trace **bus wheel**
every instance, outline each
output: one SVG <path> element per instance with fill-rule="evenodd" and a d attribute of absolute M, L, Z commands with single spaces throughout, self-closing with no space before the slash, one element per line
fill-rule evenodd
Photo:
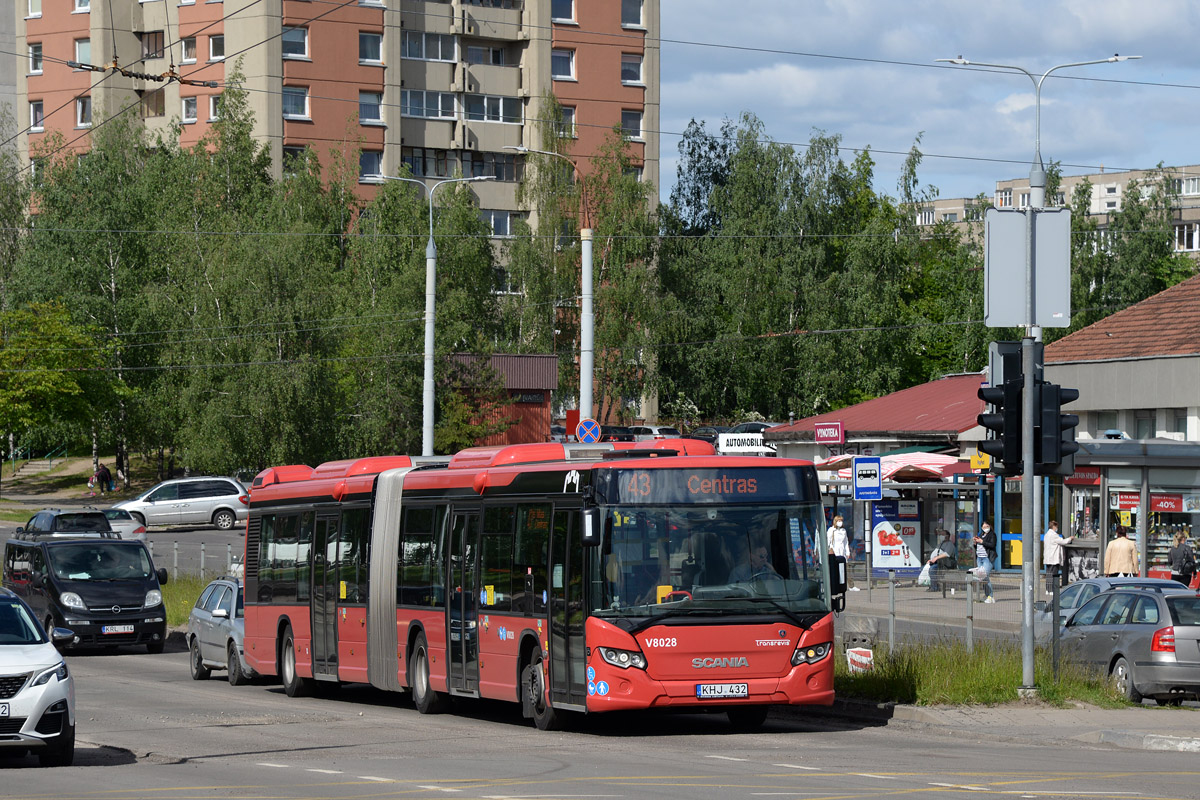
<path fill-rule="evenodd" d="M 765 705 L 734 706 L 727 711 L 728 718 L 733 728 L 738 731 L 747 732 L 759 729 L 764 723 L 768 714 L 769 706 Z"/>
<path fill-rule="evenodd" d="M 286 694 L 290 697 L 298 697 L 310 695 L 312 686 L 312 680 L 300 677 L 297 672 L 294 636 L 292 630 L 289 626 L 285 631 L 282 647 L 281 660 L 281 676 Z"/>
<path fill-rule="evenodd" d="M 428 648 L 426 637 L 423 632 L 416 635 L 409 668 L 409 676 L 414 703 L 418 711 L 423 714 L 433 714 L 442 712 L 446 706 L 446 695 L 431 689 L 430 682 L 430 674 Z"/>
<path fill-rule="evenodd" d="M 522 673 L 522 691 L 526 693 L 526 700 L 532 710 L 534 722 L 538 729 L 544 731 L 559 730 L 562 726 L 561 716 L 548 702 L 546 696 L 543 667 L 543 658 L 540 649 L 533 651 L 531 660 Z"/>

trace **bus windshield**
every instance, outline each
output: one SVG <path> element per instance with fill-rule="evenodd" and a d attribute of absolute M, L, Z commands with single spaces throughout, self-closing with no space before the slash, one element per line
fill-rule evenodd
<path fill-rule="evenodd" d="M 817 502 L 781 505 L 633 505 L 602 508 L 605 535 L 601 548 L 592 613 L 601 617 L 651 617 L 681 614 L 764 614 L 826 612 L 830 607 L 821 504 Z"/>

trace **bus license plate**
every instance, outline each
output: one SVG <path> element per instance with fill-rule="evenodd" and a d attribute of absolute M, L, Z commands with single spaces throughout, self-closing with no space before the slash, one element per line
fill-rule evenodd
<path fill-rule="evenodd" d="M 748 684 L 742 683 L 735 683 L 731 684 L 696 684 L 696 697 L 700 699 L 723 698 L 748 698 Z"/>
<path fill-rule="evenodd" d="M 111 634 L 132 633 L 134 630 L 134 625 L 130 624 L 123 625 L 106 625 L 102 627 L 102 634 Z"/>
<path fill-rule="evenodd" d="M 7 718 L 10 716 L 9 707 L 9 703 L 0 703 L 0 718 Z"/>

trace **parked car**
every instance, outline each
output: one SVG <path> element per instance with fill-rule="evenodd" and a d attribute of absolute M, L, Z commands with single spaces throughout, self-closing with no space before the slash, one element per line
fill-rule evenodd
<path fill-rule="evenodd" d="M 135 519 L 128 510 L 117 508 L 109 508 L 102 511 L 112 530 L 124 539 L 132 539 L 144 541 L 146 537 L 146 526 Z"/>
<path fill-rule="evenodd" d="M 1147 588 L 1152 590 L 1165 591 L 1187 590 L 1184 585 L 1174 580 L 1154 578 L 1136 578 L 1099 577 L 1075 581 L 1061 590 L 1059 601 L 1059 623 L 1063 623 L 1079 608 L 1098 594 L 1116 588 Z M 1049 600 L 1035 602 L 1035 626 L 1048 625 L 1052 614 Z"/>
<path fill-rule="evenodd" d="M 73 630 L 69 645 L 83 647 L 113 647 L 125 645 L 144 645 L 150 653 L 161 653 L 165 647 L 166 615 L 161 589 L 168 577 L 165 569 L 155 569 L 148 549 L 142 541 L 120 539 L 106 531 L 105 538 L 89 537 L 69 538 L 26 532 L 14 535 L 5 542 L 2 584 L 23 599 L 47 631 L 57 626 Z"/>
<path fill-rule="evenodd" d="M 72 675 L 55 644 L 72 639 L 72 631 L 59 628 L 47 633 L 39 624 L 31 608 L 12 591 L 0 587 L 0 754 L 12 755 L 33 750 L 42 766 L 70 766 L 73 761 L 75 741 L 75 693 Z"/>
<path fill-rule="evenodd" d="M 624 426 L 602 425 L 600 440 L 602 442 L 630 442 L 635 440 L 634 435 L 630 429 Z"/>
<path fill-rule="evenodd" d="M 568 435 L 565 426 L 559 425 L 550 425 L 549 442 L 568 442 Z"/>
<path fill-rule="evenodd" d="M 235 686 L 244 685 L 257 675 L 245 661 L 244 644 L 244 609 L 243 586 L 242 580 L 232 575 L 212 580 L 202 593 L 190 613 L 186 636 L 190 654 L 190 669 L 193 680 L 203 680 L 209 677 L 212 670 L 226 670 L 228 682 Z"/>
<path fill-rule="evenodd" d="M 1118 690 L 1134 703 L 1151 697 L 1160 705 L 1180 705 L 1184 699 L 1200 699 L 1200 595 L 1193 591 L 1157 591 L 1143 587 L 1114 589 L 1093 597 L 1074 613 L 1062 630 L 1062 645 L 1069 656 L 1079 662 L 1097 667 L 1110 675 Z"/>
<path fill-rule="evenodd" d="M 81 536 L 95 536 L 101 538 L 110 537 L 115 538 L 112 527 L 104 513 L 91 507 L 80 510 L 66 510 L 55 508 L 47 508 L 39 511 L 22 527 L 18 527 L 14 533 L 20 534 L 26 532 L 42 535 L 77 538 Z"/>
<path fill-rule="evenodd" d="M 249 496 L 245 487 L 235 479 L 222 477 L 191 477 L 164 481 L 136 498 L 116 504 L 114 508 L 124 509 L 146 526 L 185 524 L 211 524 L 222 530 L 229 530 L 248 517 Z"/>
<path fill-rule="evenodd" d="M 748 433 L 760 433 L 769 428 L 774 427 L 784 423 L 760 421 L 750 421 L 736 424 L 726 432 L 731 434 Z"/>
<path fill-rule="evenodd" d="M 711 444 L 716 445 L 719 435 L 730 431 L 729 426 L 701 426 L 692 430 L 685 438 L 695 439 L 705 441 Z"/>
<path fill-rule="evenodd" d="M 667 426 L 647 425 L 645 426 L 631 426 L 630 430 L 634 437 L 634 441 L 643 441 L 672 438 L 679 438 L 683 435 L 676 428 Z"/>

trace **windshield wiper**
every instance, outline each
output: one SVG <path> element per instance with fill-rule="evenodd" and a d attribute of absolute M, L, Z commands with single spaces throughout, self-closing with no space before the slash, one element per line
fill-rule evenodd
<path fill-rule="evenodd" d="M 769 603 L 795 624 L 805 630 L 810 630 L 812 625 L 799 616 L 796 612 L 771 597 L 756 596 L 740 597 L 734 599 L 760 603 Z"/>

